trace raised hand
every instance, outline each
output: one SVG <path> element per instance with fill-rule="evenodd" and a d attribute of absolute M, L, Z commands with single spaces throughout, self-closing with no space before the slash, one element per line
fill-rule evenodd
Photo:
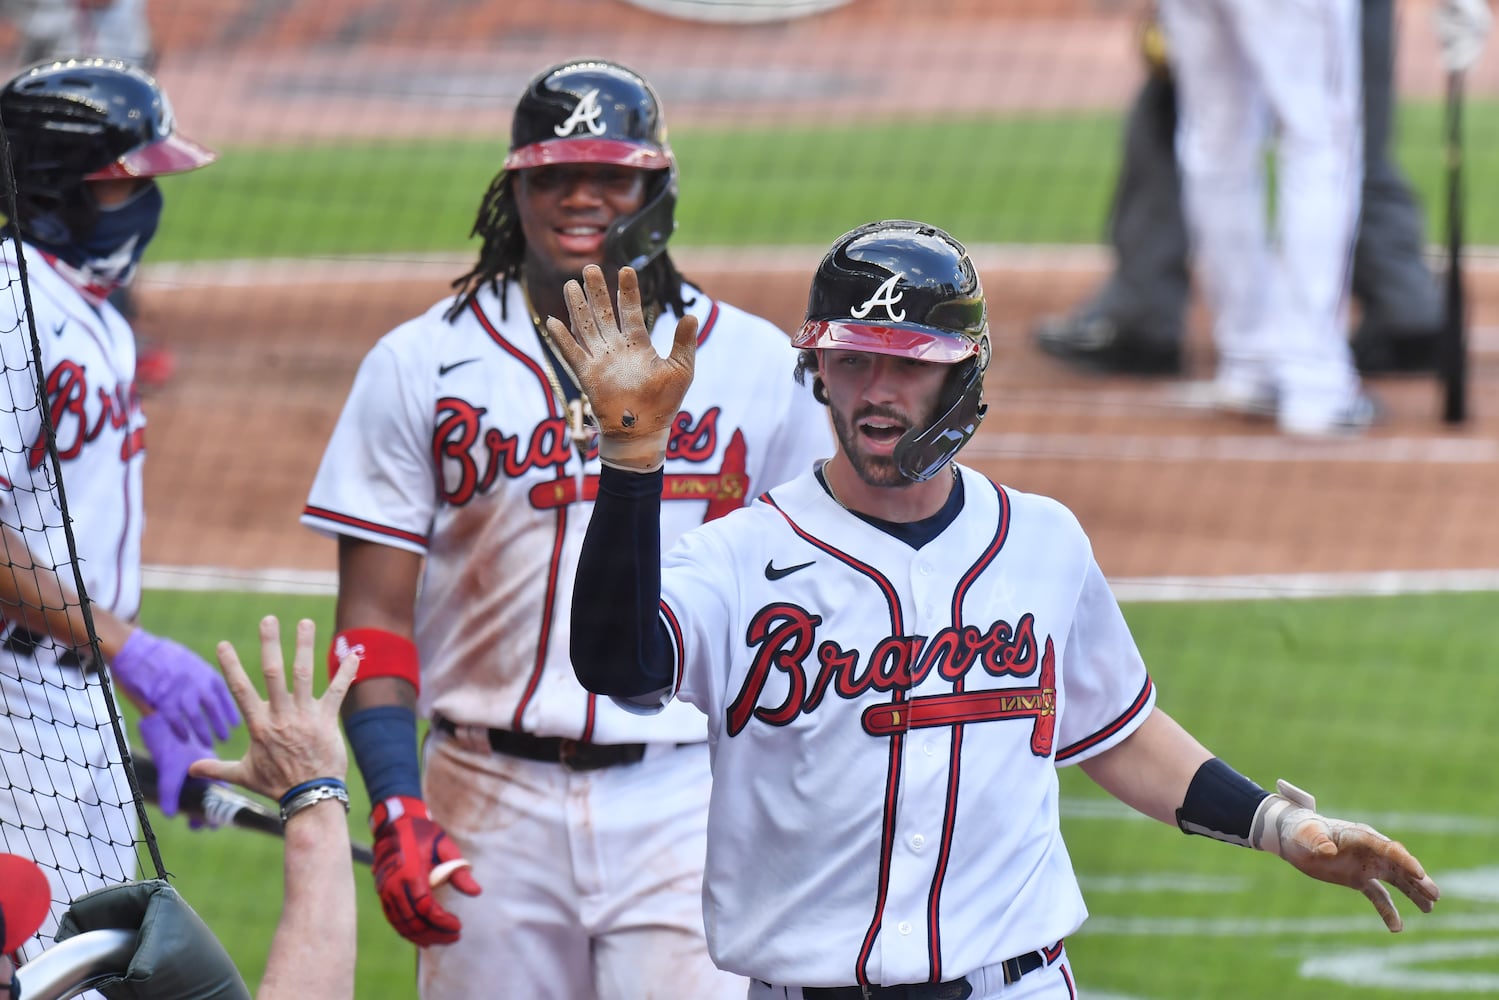
<path fill-rule="evenodd" d="M 588 397 L 600 434 L 600 461 L 638 471 L 649 471 L 661 465 L 671 427 L 693 375 L 698 322 L 691 314 L 678 320 L 672 351 L 664 359 L 653 349 L 641 302 L 638 276 L 632 267 L 620 268 L 617 315 L 602 271 L 596 264 L 584 267 L 582 284 L 570 280 L 564 288 L 571 328 L 551 316 L 546 322 L 553 341 Z"/>
<path fill-rule="evenodd" d="M 1384 882 L 1394 885 L 1424 912 L 1430 912 L 1440 895 L 1438 887 L 1404 846 L 1364 824 L 1326 817 L 1316 813 L 1313 796 L 1284 781 L 1277 781 L 1278 793 L 1268 798 L 1255 822 L 1250 841 L 1254 847 L 1275 853 L 1312 878 L 1358 890 L 1369 899 L 1391 932 L 1399 932 L 1404 925 Z"/>
<path fill-rule="evenodd" d="M 315 624 L 303 619 L 297 629 L 291 692 L 287 690 L 279 624 L 273 615 L 260 621 L 261 669 L 266 682 L 267 700 L 261 699 L 249 679 L 232 644 L 221 641 L 216 652 L 232 695 L 244 711 L 251 745 L 239 761 L 199 760 L 188 771 L 193 776 L 227 781 L 277 800 L 293 786 L 321 777 L 343 778 L 347 771 L 347 752 L 338 721 L 339 707 L 357 671 L 357 656 L 348 656 L 321 698 L 313 698 Z"/>

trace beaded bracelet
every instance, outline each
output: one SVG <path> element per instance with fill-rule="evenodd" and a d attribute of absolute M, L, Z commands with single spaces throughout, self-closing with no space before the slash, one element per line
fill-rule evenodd
<path fill-rule="evenodd" d="M 337 799 L 343 804 L 346 814 L 350 807 L 348 791 L 344 782 L 340 779 L 328 777 L 311 780 L 292 787 L 279 799 L 281 819 L 283 826 L 295 815 L 304 809 L 324 800 Z"/>

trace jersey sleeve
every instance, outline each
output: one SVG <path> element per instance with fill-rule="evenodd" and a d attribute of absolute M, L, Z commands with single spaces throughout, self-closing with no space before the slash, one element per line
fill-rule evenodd
<path fill-rule="evenodd" d="M 1077 764 L 1121 742 L 1145 720 L 1155 703 L 1155 688 L 1117 602 L 1100 568 L 1090 553 L 1067 644 L 1063 679 L 1065 695 L 1058 736 L 1057 764 Z"/>
<path fill-rule="evenodd" d="M 46 518 L 42 509 L 51 510 L 55 505 L 52 496 L 51 469 L 43 453 L 40 463 L 33 467 L 33 451 L 41 437 L 42 421 L 35 366 L 28 324 L 10 296 L 0 296 L 0 361 L 4 367 L 4 387 L 0 392 L 0 447 L 3 451 L 0 490 L 0 518 L 5 525 L 16 529 L 42 527 Z M 11 283 L 18 283 L 20 278 L 12 276 Z M 38 490 L 48 495 L 44 502 Z"/>
<path fill-rule="evenodd" d="M 735 595 L 730 589 L 738 571 L 729 546 L 724 544 L 721 527 L 744 513 L 740 511 L 685 534 L 663 557 L 660 613 L 675 668 L 675 697 L 702 710 L 710 719 L 721 718 L 727 680 L 726 666 L 735 661 L 728 644 L 735 627 L 732 617 Z"/>
<path fill-rule="evenodd" d="M 301 518 L 303 524 L 325 535 L 349 535 L 425 555 L 438 492 L 428 441 L 433 405 L 422 370 L 401 356 L 388 338 L 377 344 L 363 360 L 320 464 Z"/>

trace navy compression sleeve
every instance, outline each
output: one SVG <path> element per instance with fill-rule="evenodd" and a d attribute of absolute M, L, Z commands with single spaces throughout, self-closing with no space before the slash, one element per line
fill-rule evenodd
<path fill-rule="evenodd" d="M 673 683 L 669 639 L 658 613 L 660 594 L 660 512 L 663 472 L 637 473 L 606 466 L 602 467 L 595 506 L 582 548 L 574 588 L 571 631 L 571 659 L 580 684 L 594 693 L 626 699 L 641 699 L 665 690 Z"/>

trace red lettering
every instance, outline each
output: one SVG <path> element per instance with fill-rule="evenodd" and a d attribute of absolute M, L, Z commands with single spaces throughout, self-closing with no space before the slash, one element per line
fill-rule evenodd
<path fill-rule="evenodd" d="M 795 718 L 802 709 L 806 680 L 802 665 L 812 647 L 816 626 L 823 620 L 791 604 L 773 604 L 761 609 L 751 621 L 746 639 L 750 647 L 758 647 L 740 691 L 728 708 L 728 732 L 731 737 L 742 731 L 752 716 L 771 725 L 783 725 Z M 758 706 L 772 667 L 786 674 L 789 690 L 780 706 L 766 708 Z"/>
<path fill-rule="evenodd" d="M 673 422 L 665 454 L 668 459 L 683 459 L 694 462 L 707 462 L 717 450 L 717 422 L 721 411 L 719 407 L 712 407 L 704 413 L 701 419 L 694 426 L 692 415 L 686 411 L 680 411 Z"/>

